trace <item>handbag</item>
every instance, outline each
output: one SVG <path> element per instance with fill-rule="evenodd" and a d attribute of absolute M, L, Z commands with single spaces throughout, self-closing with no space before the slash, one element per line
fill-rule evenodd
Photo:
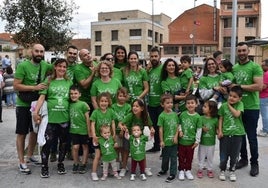
<path fill-rule="evenodd" d="M 39 96 L 39 91 L 19 91 L 18 93 L 18 97 L 25 102 L 30 103 L 30 102 L 38 100 Z M 38 75 L 36 82 L 38 85 L 41 81 L 41 65 L 40 63 L 40 67 Z"/>

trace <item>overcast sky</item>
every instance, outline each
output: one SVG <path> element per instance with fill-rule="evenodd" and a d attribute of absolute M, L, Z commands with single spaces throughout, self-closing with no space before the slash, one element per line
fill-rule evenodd
<path fill-rule="evenodd" d="M 173 22 L 174 18 L 175 19 L 186 10 L 194 7 L 194 0 L 132 0 L 89 0 L 74 0 L 79 7 L 78 14 L 74 16 L 73 22 L 71 24 L 72 31 L 76 34 L 75 38 L 90 38 L 90 23 L 97 21 L 99 12 L 105 12 L 127 10 L 133 10 L 137 9 L 145 12 L 151 15 L 152 11 L 152 3 L 154 7 L 154 14 L 160 14 L 161 12 L 171 17 Z M 264 28 L 264 23 L 268 24 L 268 11 L 263 8 L 268 6 L 268 0 L 261 0 L 262 4 L 262 10 L 266 11 L 262 11 L 262 31 L 261 38 L 268 38 L 268 27 Z M 198 6 L 202 4 L 214 5 L 214 0 L 196 0 L 195 4 Z M 0 32 L 4 32 L 4 23 L 0 21 Z M 217 8 L 219 8 L 220 0 L 217 0 Z M 4 0 L 0 0 L 1 6 Z"/>

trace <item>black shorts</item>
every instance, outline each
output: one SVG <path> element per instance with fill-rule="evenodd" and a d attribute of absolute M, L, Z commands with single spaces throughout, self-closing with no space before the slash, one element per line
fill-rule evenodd
<path fill-rule="evenodd" d="M 24 135 L 28 134 L 28 133 L 33 131 L 32 120 L 32 116 L 30 111 L 30 107 L 24 107 L 18 106 L 20 107 L 16 107 L 16 134 L 19 134 Z"/>
<path fill-rule="evenodd" d="M 71 137 L 73 145 L 87 145 L 88 143 L 88 139 L 89 141 L 88 135 L 83 135 L 75 134 L 71 133 Z"/>

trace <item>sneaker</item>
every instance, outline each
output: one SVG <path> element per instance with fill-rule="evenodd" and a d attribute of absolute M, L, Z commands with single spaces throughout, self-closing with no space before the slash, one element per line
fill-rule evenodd
<path fill-rule="evenodd" d="M 48 178 L 49 177 L 49 173 L 48 168 L 47 166 L 42 166 L 41 169 L 40 177 L 43 178 Z"/>
<path fill-rule="evenodd" d="M 136 174 L 135 176 L 135 174 L 131 174 L 130 179 L 130 181 L 134 181 L 135 179 Z"/>
<path fill-rule="evenodd" d="M 85 174 L 86 172 L 86 166 L 87 165 L 83 164 L 79 166 L 79 174 Z"/>
<path fill-rule="evenodd" d="M 198 170 L 197 175 L 198 178 L 202 178 L 203 176 L 203 171 L 202 170 Z"/>
<path fill-rule="evenodd" d="M 79 171 L 78 172 L 79 165 L 77 164 L 73 164 L 72 174 L 73 172 L 73 174 L 77 174 Z"/>
<path fill-rule="evenodd" d="M 56 162 L 57 160 L 57 156 L 55 152 L 52 152 L 50 155 L 50 162 Z"/>
<path fill-rule="evenodd" d="M 145 175 L 146 174 L 140 174 L 140 177 L 142 181 L 146 181 L 147 179 Z"/>
<path fill-rule="evenodd" d="M 148 176 L 152 176 L 153 175 L 151 171 L 151 168 L 145 168 L 145 174 Z"/>
<path fill-rule="evenodd" d="M 18 166 L 21 173 L 25 174 L 29 175 L 27 174 L 31 174 L 31 170 L 29 169 L 25 163 L 20 163 L 22 164 L 18 164 L 20 165 Z"/>
<path fill-rule="evenodd" d="M 185 173 L 186 178 L 189 180 L 193 180 L 194 178 L 190 170 L 187 170 Z"/>
<path fill-rule="evenodd" d="M 39 166 L 42 164 L 37 160 L 39 159 L 37 159 L 33 156 L 29 157 L 27 157 L 27 163 L 29 163 Z"/>
<path fill-rule="evenodd" d="M 240 169 L 247 166 L 248 165 L 248 161 L 244 159 L 240 159 L 237 163 L 236 165 L 236 169 Z"/>
<path fill-rule="evenodd" d="M 167 175 L 165 174 L 168 172 L 164 171 L 160 170 L 162 171 L 158 172 L 157 176 Z"/>
<path fill-rule="evenodd" d="M 268 133 L 263 131 L 264 130 L 260 130 L 260 133 L 259 131 L 257 135 L 261 137 L 267 137 L 268 135 Z"/>
<path fill-rule="evenodd" d="M 124 177 L 126 173 L 126 169 L 122 168 L 120 171 L 119 175 L 120 177 Z"/>
<path fill-rule="evenodd" d="M 103 176 L 101 178 L 102 181 L 105 181 L 107 178 L 107 174 L 103 174 Z"/>
<path fill-rule="evenodd" d="M 170 183 L 175 180 L 175 175 L 170 175 L 165 181 L 165 182 Z"/>
<path fill-rule="evenodd" d="M 98 181 L 99 179 L 97 175 L 97 173 L 91 173 L 92 180 L 94 181 Z"/>
<path fill-rule="evenodd" d="M 185 179 L 185 174 L 183 170 L 181 170 L 180 172 L 179 170 L 178 179 L 182 181 Z"/>
<path fill-rule="evenodd" d="M 214 176 L 214 174 L 212 170 L 209 170 L 207 171 L 207 175 L 209 178 L 213 178 Z"/>
<path fill-rule="evenodd" d="M 235 171 L 230 171 L 230 173 L 229 177 L 230 181 L 234 181 L 232 182 L 236 181 L 236 176 L 234 172 Z"/>
<path fill-rule="evenodd" d="M 251 176 L 257 176 L 259 173 L 259 165 L 257 164 L 251 164 L 251 168 L 250 173 Z"/>
<path fill-rule="evenodd" d="M 116 179 L 121 180 L 122 179 L 117 172 L 116 174 L 115 172 L 114 176 Z"/>
<path fill-rule="evenodd" d="M 225 175 L 225 171 L 221 171 L 219 177 L 219 178 L 221 181 L 225 181 L 226 179 Z"/>
<path fill-rule="evenodd" d="M 66 171 L 63 163 L 58 163 L 57 168 L 58 166 L 58 174 L 62 175 L 67 173 L 66 172 Z"/>

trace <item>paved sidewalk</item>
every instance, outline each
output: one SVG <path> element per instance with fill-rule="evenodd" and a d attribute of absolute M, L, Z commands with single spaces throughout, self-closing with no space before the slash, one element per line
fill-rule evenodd
<path fill-rule="evenodd" d="M 32 171 L 32 175 L 24 175 L 19 173 L 17 165 L 17 157 L 15 143 L 16 136 L 15 135 L 15 109 L 11 109 L 3 108 L 3 123 L 0 123 L 0 187 L 16 188 L 23 187 L 32 188 L 32 187 L 36 188 L 51 187 L 49 188 L 60 187 L 68 188 L 75 187 L 92 187 L 97 188 L 112 187 L 120 188 L 126 187 L 130 188 L 135 187 L 158 188 L 163 187 L 168 188 L 168 187 L 201 188 L 229 188 L 233 187 L 238 188 L 266 187 L 268 183 L 268 137 L 264 138 L 259 137 L 259 152 L 260 174 L 256 177 L 251 177 L 249 174 L 250 166 L 236 171 L 237 178 L 237 182 L 230 182 L 228 178 L 227 181 L 221 181 L 218 179 L 219 169 L 218 170 L 219 158 L 218 143 L 217 143 L 214 162 L 215 174 L 215 178 L 209 178 L 205 176 L 201 179 L 196 178 L 197 166 L 197 153 L 195 153 L 193 164 L 193 169 L 192 171 L 195 178 L 194 180 L 188 180 L 180 181 L 177 179 L 171 183 L 166 183 L 165 181 L 166 177 L 157 177 L 156 174 L 160 170 L 161 162 L 159 158 L 160 153 L 151 154 L 147 154 L 147 166 L 151 168 L 154 175 L 152 177 L 148 177 L 147 181 L 142 181 L 137 177 L 136 182 L 129 181 L 129 173 L 127 173 L 126 177 L 121 180 L 117 180 L 111 176 L 105 181 L 93 182 L 90 178 L 90 172 L 92 161 L 90 158 L 86 174 L 71 174 L 72 166 L 72 161 L 66 160 L 65 165 L 67 171 L 67 175 L 57 175 L 57 163 L 49 163 L 50 171 L 50 178 L 44 179 L 40 178 L 40 167 L 34 166 L 29 166 Z M 101 174 L 101 170 L 99 170 L 99 177 Z"/>

